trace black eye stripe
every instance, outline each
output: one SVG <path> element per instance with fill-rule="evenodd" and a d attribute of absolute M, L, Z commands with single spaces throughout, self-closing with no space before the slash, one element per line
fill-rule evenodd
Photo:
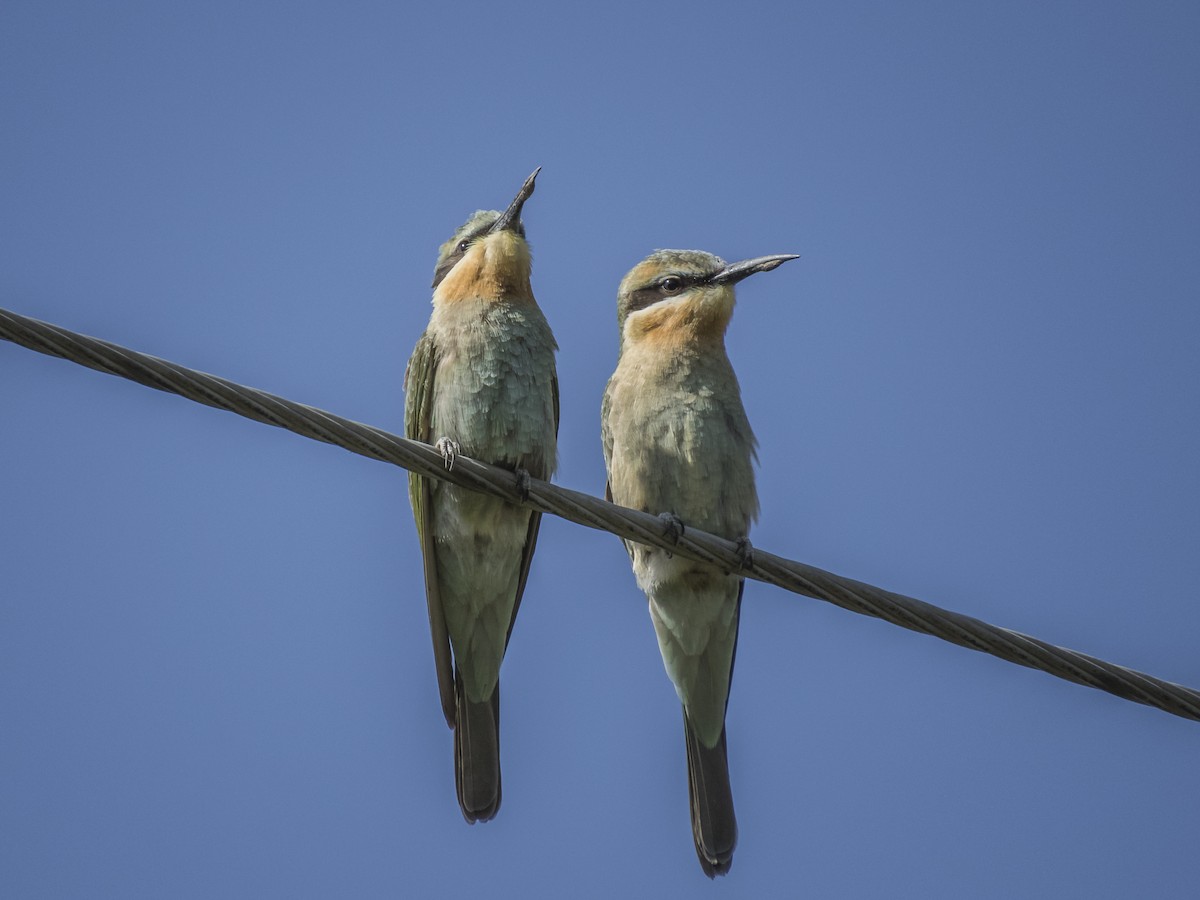
<path fill-rule="evenodd" d="M 679 273 L 671 273 L 660 278 L 652 287 L 664 296 L 674 296 L 690 288 L 707 282 L 707 276 Z"/>
<path fill-rule="evenodd" d="M 469 245 L 488 232 L 490 224 L 475 229 L 461 238 L 458 246 L 461 248 L 464 243 Z M 466 249 L 457 251 L 459 252 L 465 252 Z"/>
<path fill-rule="evenodd" d="M 631 312 L 641 310 L 655 303 L 661 299 L 659 292 L 655 286 L 650 286 L 633 292 L 630 297 L 629 310 Z"/>
<path fill-rule="evenodd" d="M 693 287 L 707 283 L 710 276 L 693 274 L 677 273 L 670 273 L 659 278 L 647 285 L 634 291 L 629 295 L 628 312 L 634 312 L 642 310 L 664 300 L 676 297 Z M 664 283 L 672 280 L 680 282 L 679 289 L 668 291 L 664 290 Z"/>

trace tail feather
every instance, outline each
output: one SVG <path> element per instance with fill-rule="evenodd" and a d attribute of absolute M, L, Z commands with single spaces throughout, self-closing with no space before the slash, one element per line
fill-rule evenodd
<path fill-rule="evenodd" d="M 456 789 L 461 810 L 468 823 L 490 821 L 497 814 L 501 801 L 501 777 L 499 747 L 499 685 L 497 684 L 490 700 L 479 703 L 472 702 L 465 695 L 461 676 L 456 671 L 455 686 L 455 725 L 454 740 Z"/>
<path fill-rule="evenodd" d="M 687 752 L 689 793 L 693 833 L 696 850 L 703 871 L 711 878 L 729 872 L 737 839 L 737 828 L 727 762 L 726 737 L 724 728 L 715 747 L 707 748 L 699 740 L 685 712 L 685 740 Z"/>

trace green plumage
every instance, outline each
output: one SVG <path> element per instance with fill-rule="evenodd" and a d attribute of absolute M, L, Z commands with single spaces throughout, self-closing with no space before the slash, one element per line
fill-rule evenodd
<path fill-rule="evenodd" d="M 439 445 L 451 466 L 457 453 L 547 480 L 555 469 L 558 407 L 554 338 L 528 287 L 530 258 L 519 216 L 520 206 L 532 190 L 532 176 L 507 212 L 476 212 L 441 249 L 435 275 L 434 309 L 428 328 L 416 345 L 406 372 L 405 435 L 412 439 Z M 526 583 L 540 525 L 540 515 L 497 499 L 435 480 L 410 474 L 410 496 L 423 558 L 427 604 L 442 711 L 455 733 L 455 779 L 460 806 L 467 822 L 486 821 L 496 815 L 501 799 L 499 744 L 499 671 Z"/>

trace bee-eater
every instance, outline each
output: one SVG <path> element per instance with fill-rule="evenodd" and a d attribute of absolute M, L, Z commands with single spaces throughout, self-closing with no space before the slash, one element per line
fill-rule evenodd
<path fill-rule="evenodd" d="M 521 217 L 522 206 L 533 192 L 538 169 L 528 178 L 506 211 L 477 211 L 441 246 L 434 274 L 431 318 L 409 361 L 405 376 L 405 436 L 438 446 L 449 469 L 459 454 L 516 471 L 519 484 L 530 476 L 548 480 L 555 470 L 559 406 L 555 361 L 556 341 L 531 289 L 531 254 Z M 499 672 L 525 586 L 542 516 L 503 501 L 435 480 L 410 474 L 410 496 L 423 558 L 427 601 L 442 709 L 454 733 L 455 778 L 459 804 L 468 823 L 493 819 L 502 800 L 499 743 Z"/>
<path fill-rule="evenodd" d="M 621 505 L 663 516 L 677 536 L 686 525 L 737 541 L 743 553 L 749 555 L 748 531 L 759 510 L 754 478 L 755 440 L 741 401 L 739 386 L 723 340 L 735 306 L 734 283 L 755 273 L 774 269 L 795 255 L 766 256 L 729 265 L 714 255 L 698 251 L 660 250 L 639 263 L 624 277 L 618 292 L 619 360 L 602 399 L 602 432 L 610 500 Z M 743 578 L 715 566 L 685 559 L 656 548 L 626 541 L 638 586 L 646 593 L 664 664 L 683 706 L 691 818 L 695 847 L 702 869 L 710 877 L 729 871 L 737 833 L 726 751 L 725 716 L 735 656 Z"/>

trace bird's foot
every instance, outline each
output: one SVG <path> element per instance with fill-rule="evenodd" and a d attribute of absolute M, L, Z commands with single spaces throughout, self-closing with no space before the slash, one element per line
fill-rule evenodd
<path fill-rule="evenodd" d="M 435 449 L 442 455 L 446 469 L 452 471 L 456 460 L 460 452 L 460 446 L 458 442 L 446 437 L 440 437 L 435 444 Z"/>
<path fill-rule="evenodd" d="M 734 552 L 738 563 L 738 571 L 745 571 L 753 566 L 753 547 L 748 537 L 744 536 L 736 539 Z"/>
<path fill-rule="evenodd" d="M 678 516 L 670 512 L 664 512 L 657 517 L 662 521 L 664 528 L 664 536 L 673 544 L 677 544 L 683 535 L 685 530 L 684 524 Z M 669 559 L 673 555 L 668 552 Z"/>
<path fill-rule="evenodd" d="M 522 502 L 528 502 L 532 478 L 529 472 L 523 468 L 517 468 L 514 472 L 516 482 L 515 487 L 518 496 Z"/>

